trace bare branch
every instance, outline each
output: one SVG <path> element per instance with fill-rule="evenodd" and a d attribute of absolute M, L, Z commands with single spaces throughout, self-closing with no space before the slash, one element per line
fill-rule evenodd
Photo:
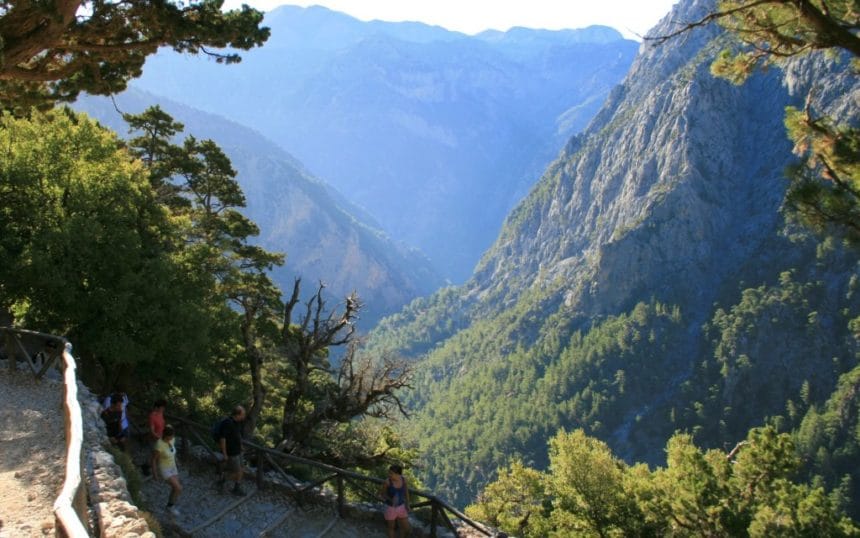
<path fill-rule="evenodd" d="M 749 444 L 749 441 L 742 441 L 737 443 L 735 447 L 727 454 L 726 459 L 730 461 L 734 459 L 734 458 L 741 448 Z"/>
<path fill-rule="evenodd" d="M 354 322 L 362 305 L 355 292 L 346 298 L 343 310 L 326 312 L 325 302 L 322 298 L 324 286 L 321 282 L 313 297 L 307 301 L 305 314 L 299 321 L 301 325 L 286 336 L 282 348 L 293 370 L 291 374 L 295 382 L 285 398 L 282 428 L 286 446 L 291 446 L 295 450 L 310 446 L 315 435 L 322 435 L 330 423 L 347 423 L 361 416 L 386 417 L 392 415 L 391 410 L 395 409 L 404 415 L 409 416 L 396 393 L 410 385 L 412 374 L 405 361 L 395 361 L 386 357 L 376 361 L 359 355 L 360 342 L 355 339 L 356 329 Z M 342 345 L 348 347 L 338 366 L 333 368 L 327 361 L 320 361 L 323 350 Z M 327 381 L 320 373 L 326 373 L 330 376 Z"/>
<path fill-rule="evenodd" d="M 669 34 L 643 38 L 646 40 L 661 44 L 673 38 L 683 34 L 693 29 L 705 26 L 718 20 L 760 5 L 766 5 L 774 2 L 774 0 L 759 0 L 730 10 L 712 12 L 697 21 L 689 23 L 684 23 L 682 28 Z"/>
<path fill-rule="evenodd" d="M 315 314 L 313 318 L 313 333 L 315 336 L 319 336 L 320 318 L 325 306 L 325 303 L 322 297 L 322 293 L 325 288 L 324 282 L 320 281 L 316 294 L 313 300 L 316 304 Z"/>
<path fill-rule="evenodd" d="M 290 300 L 286 303 L 284 313 L 282 332 L 282 337 L 286 338 L 290 326 L 292 322 L 292 313 L 293 309 L 298 302 L 300 289 L 301 278 L 295 278 L 294 285 Z"/>
<path fill-rule="evenodd" d="M 238 61 L 238 55 L 234 54 L 223 54 L 210 51 L 205 46 L 199 45 L 200 50 L 206 55 L 215 58 L 219 62 L 225 62 Z"/>
<path fill-rule="evenodd" d="M 305 314 L 302 320 L 301 325 L 302 333 L 306 333 L 308 329 L 308 326 L 312 318 L 313 299 L 307 300 Z"/>

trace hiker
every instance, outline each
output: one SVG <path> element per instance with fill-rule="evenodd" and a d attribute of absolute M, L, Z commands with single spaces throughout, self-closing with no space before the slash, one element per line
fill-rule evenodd
<path fill-rule="evenodd" d="M 227 478 L 235 482 L 234 487 L 230 490 L 234 495 L 244 496 L 245 492 L 241 486 L 243 471 L 242 452 L 243 448 L 242 443 L 243 422 L 246 416 L 245 408 L 238 404 L 233 410 L 231 416 L 221 421 L 218 430 L 216 437 L 218 443 L 223 464 L 222 473 L 217 482 L 218 491 L 223 491 Z"/>
<path fill-rule="evenodd" d="M 112 445 L 116 446 L 125 452 L 128 438 L 128 427 L 123 428 L 124 404 L 123 395 L 119 393 L 115 393 L 104 401 L 108 404 L 101 414 L 101 418 L 105 423 L 107 435 Z"/>
<path fill-rule="evenodd" d="M 122 413 L 121 422 L 121 427 L 124 432 L 124 437 L 128 438 L 129 432 L 129 423 L 127 413 L 127 407 L 129 403 L 129 399 L 126 393 L 120 390 L 117 390 L 110 395 L 104 398 L 102 405 L 103 409 L 107 409 L 111 407 L 112 403 L 115 398 L 119 398 L 121 402 L 121 409 Z"/>
<path fill-rule="evenodd" d="M 148 428 L 147 439 L 149 445 L 150 451 L 155 449 L 155 445 L 158 440 L 162 438 L 165 424 L 164 412 L 166 408 L 166 400 L 159 399 L 154 402 L 147 419 Z M 152 469 L 149 459 L 141 465 L 141 472 L 146 476 L 150 476 Z"/>
<path fill-rule="evenodd" d="M 399 533 L 401 538 L 409 535 L 410 531 L 408 516 L 410 500 L 409 493 L 403 473 L 402 467 L 398 465 L 390 465 L 388 472 L 388 476 L 383 483 L 380 492 L 380 496 L 386 503 L 384 516 L 387 526 L 387 537 L 395 538 L 395 522 L 399 528 Z"/>
<path fill-rule="evenodd" d="M 166 408 L 166 400 L 162 399 L 159 399 L 154 402 L 148 418 L 149 433 L 151 442 L 154 444 L 157 440 L 162 438 L 163 432 L 165 425 L 164 412 Z"/>
<path fill-rule="evenodd" d="M 180 515 L 179 510 L 174 506 L 182 490 L 182 487 L 179 481 L 178 470 L 176 464 L 174 440 L 174 428 L 170 425 L 165 425 L 162 434 L 161 438 L 156 440 L 152 451 L 151 466 L 154 471 L 153 475 L 155 480 L 165 480 L 171 489 L 166 508 L 172 515 L 176 516 Z"/>

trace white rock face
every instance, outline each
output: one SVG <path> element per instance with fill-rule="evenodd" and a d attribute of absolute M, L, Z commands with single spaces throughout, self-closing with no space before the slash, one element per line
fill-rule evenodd
<path fill-rule="evenodd" d="M 697 30 L 661 44 L 646 43 L 623 84 L 616 88 L 584 134 L 573 138 L 527 199 L 512 213 L 498 241 L 482 261 L 469 287 L 481 297 L 514 300 L 521 291 L 536 287 L 561 287 L 565 305 L 588 316 L 622 312 L 644 296 L 704 308 L 710 304 L 718 287 L 759 250 L 783 221 L 779 211 L 787 184 L 783 169 L 795 159 L 782 122 L 786 105 L 801 107 L 814 82 L 818 108 L 848 121 L 860 110 L 860 85 L 854 76 L 829 74 L 845 68 L 819 56 L 801 59 L 784 69 L 755 75 L 741 87 L 709 75 L 710 62 L 725 43 L 714 27 Z M 682 2 L 650 35 L 663 35 L 675 28 L 672 21 L 691 21 L 701 17 L 711 2 Z"/>

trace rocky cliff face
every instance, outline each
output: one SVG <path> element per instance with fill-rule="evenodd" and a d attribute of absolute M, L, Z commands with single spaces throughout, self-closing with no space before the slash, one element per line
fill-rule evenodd
<path fill-rule="evenodd" d="M 784 192 L 783 169 L 792 159 L 782 120 L 785 105 L 801 105 L 805 95 L 791 92 L 782 73 L 773 72 L 757 76 L 740 88 L 710 75 L 708 69 L 717 45 L 715 28 L 694 32 L 661 45 L 645 43 L 625 82 L 613 91 L 603 110 L 582 135 L 573 138 L 530 196 L 512 213 L 499 240 L 480 263 L 472 285 L 487 297 L 506 296 L 526 288 L 562 281 L 566 305 L 588 316 L 620 312 L 650 294 L 674 303 L 709 306 L 721 284 L 769 240 L 782 220 L 778 212 Z M 651 35 L 669 33 L 672 20 L 695 20 L 708 2 L 682 3 Z"/>

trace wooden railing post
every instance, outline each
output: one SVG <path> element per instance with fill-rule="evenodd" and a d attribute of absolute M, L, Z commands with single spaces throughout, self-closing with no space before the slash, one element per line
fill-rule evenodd
<path fill-rule="evenodd" d="M 70 451 L 71 437 L 73 428 L 71 415 L 67 406 L 70 394 L 69 387 L 64 383 L 63 388 L 63 396 L 61 406 L 61 412 L 63 413 L 65 434 L 66 442 L 65 451 L 67 458 Z M 55 510 L 54 514 L 55 518 L 55 536 L 59 538 L 67 538 L 68 536 L 66 532 L 59 512 Z"/>
<path fill-rule="evenodd" d="M 435 500 L 431 502 L 431 513 L 430 530 L 430 534 L 431 538 L 436 538 L 437 534 L 436 535 L 437 515 L 439 509 L 438 505 Z"/>
<path fill-rule="evenodd" d="M 43 353 L 44 361 L 36 375 L 36 379 L 41 379 L 50 368 L 57 362 L 60 357 L 61 353 L 59 350 L 52 349 L 48 349 L 48 353 Z"/>
<path fill-rule="evenodd" d="M 14 333 L 11 331 L 4 331 L 4 337 L 5 347 L 8 363 L 7 365 L 10 372 L 11 373 L 15 372 L 17 368 L 16 362 L 17 350 L 15 339 L 16 337 Z"/>
<path fill-rule="evenodd" d="M 66 430 L 66 475 L 62 490 L 54 503 L 54 513 L 58 521 L 55 530 L 56 534 L 77 538 L 89 537 L 88 522 L 84 482 L 82 449 L 83 433 L 83 419 L 77 393 L 76 365 L 71 353 L 71 344 L 65 341 L 63 355 L 64 367 L 63 371 L 64 381 L 64 419 Z"/>
<path fill-rule="evenodd" d="M 77 514 L 82 523 L 87 521 L 88 513 L 88 503 L 86 483 L 82 478 L 72 502 L 73 509 Z M 81 458 L 80 463 L 80 476 L 85 478 L 86 474 L 84 462 L 84 458 Z"/>
<path fill-rule="evenodd" d="M 262 450 L 256 449 L 257 459 L 256 484 L 258 489 L 262 488 L 264 484 L 264 477 L 265 455 Z"/>
<path fill-rule="evenodd" d="M 344 479 L 342 475 L 338 474 L 336 479 L 337 499 L 337 504 L 338 514 L 341 518 L 345 518 L 345 502 Z"/>

